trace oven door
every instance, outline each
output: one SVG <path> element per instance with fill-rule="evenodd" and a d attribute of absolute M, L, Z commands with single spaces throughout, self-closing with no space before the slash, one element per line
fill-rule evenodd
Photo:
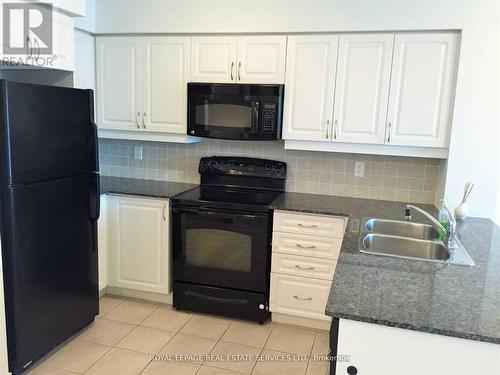
<path fill-rule="evenodd" d="M 258 213 L 235 210 L 226 210 L 202 207 L 176 206 L 173 210 L 173 268 L 174 280 L 178 281 L 258 292 L 267 292 L 270 259 L 269 218 L 267 213 Z"/>

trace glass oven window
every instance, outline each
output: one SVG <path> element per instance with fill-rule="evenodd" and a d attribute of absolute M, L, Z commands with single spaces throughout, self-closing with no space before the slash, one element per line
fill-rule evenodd
<path fill-rule="evenodd" d="M 188 229 L 186 232 L 186 264 L 193 266 L 197 266 L 215 269 L 228 270 L 240 272 L 251 272 L 251 262 L 252 240 L 250 236 L 236 232 L 213 229 Z"/>
<path fill-rule="evenodd" d="M 195 122 L 206 127 L 219 127 L 242 128 L 248 129 L 252 127 L 252 108 L 248 106 L 233 104 L 212 104 L 205 102 L 206 103 L 196 105 L 195 114 Z"/>

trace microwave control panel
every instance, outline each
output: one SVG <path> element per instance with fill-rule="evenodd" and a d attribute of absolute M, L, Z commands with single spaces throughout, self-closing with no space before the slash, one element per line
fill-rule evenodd
<path fill-rule="evenodd" d="M 263 129 L 261 129 L 265 132 L 274 132 L 276 129 L 276 106 L 278 106 L 274 103 L 270 104 L 265 103 L 263 104 L 262 115 L 263 119 L 262 124 Z"/>

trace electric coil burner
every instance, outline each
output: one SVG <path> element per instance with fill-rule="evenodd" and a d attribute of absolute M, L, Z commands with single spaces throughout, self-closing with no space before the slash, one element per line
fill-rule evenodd
<path fill-rule="evenodd" d="M 286 163 L 276 161 L 241 157 L 214 157 L 201 158 L 199 166 L 199 172 L 201 176 L 201 186 L 178 195 L 172 199 L 173 221 L 173 265 L 174 285 L 173 304 L 175 308 L 264 322 L 269 318 L 268 307 L 271 257 L 272 215 L 269 205 L 284 191 L 286 174 Z"/>

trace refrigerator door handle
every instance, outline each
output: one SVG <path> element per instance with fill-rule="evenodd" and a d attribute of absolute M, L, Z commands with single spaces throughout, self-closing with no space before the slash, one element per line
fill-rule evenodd
<path fill-rule="evenodd" d="M 95 174 L 94 177 L 95 180 L 90 188 L 90 201 L 92 206 L 90 215 L 91 219 L 96 221 L 99 219 L 100 215 L 100 179 L 98 174 Z"/>

